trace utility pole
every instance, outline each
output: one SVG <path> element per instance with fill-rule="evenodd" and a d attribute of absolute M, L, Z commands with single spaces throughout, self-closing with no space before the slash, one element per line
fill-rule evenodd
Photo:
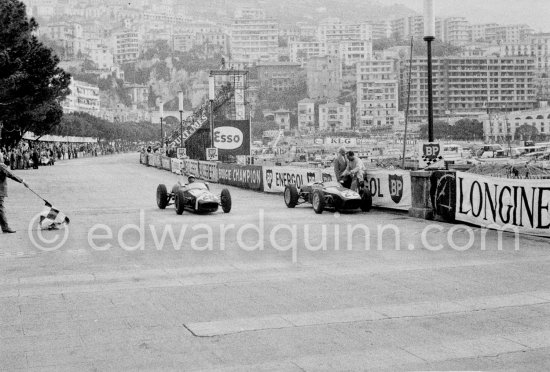
<path fill-rule="evenodd" d="M 435 39 L 435 25 L 434 4 L 434 0 L 424 0 L 424 39 L 427 43 L 428 84 L 428 128 L 429 142 L 434 142 L 433 123 L 433 114 L 432 69 L 432 57 L 431 44 Z"/>

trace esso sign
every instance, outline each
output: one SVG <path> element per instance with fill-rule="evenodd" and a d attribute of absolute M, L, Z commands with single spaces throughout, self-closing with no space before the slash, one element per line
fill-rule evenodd
<path fill-rule="evenodd" d="M 225 126 L 223 127 L 219 127 L 214 129 L 214 146 L 219 149 L 230 150 L 238 149 L 243 143 L 244 136 L 241 130 L 238 129 L 238 128 Z"/>

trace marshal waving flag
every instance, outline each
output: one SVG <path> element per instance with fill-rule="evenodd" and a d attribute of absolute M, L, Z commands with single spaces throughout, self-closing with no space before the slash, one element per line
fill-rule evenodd
<path fill-rule="evenodd" d="M 44 210 L 40 213 L 40 225 L 41 229 L 46 230 L 55 230 L 65 226 L 69 224 L 70 222 L 69 218 L 64 214 L 55 208 L 50 204 L 46 202 Z"/>

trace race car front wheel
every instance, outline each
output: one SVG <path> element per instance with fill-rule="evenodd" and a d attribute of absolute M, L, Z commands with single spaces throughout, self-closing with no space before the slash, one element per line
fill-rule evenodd
<path fill-rule="evenodd" d="M 182 190 L 178 190 L 176 193 L 175 198 L 175 206 L 176 212 L 178 215 L 182 215 L 184 211 L 185 205 L 185 198 L 184 193 Z"/>
<path fill-rule="evenodd" d="M 368 187 L 364 187 L 361 197 L 361 209 L 363 212 L 367 212 L 371 210 L 372 204 L 372 195 L 369 188 Z"/>
<path fill-rule="evenodd" d="M 223 189 L 221 193 L 221 203 L 222 209 L 224 213 L 228 213 L 231 211 L 232 205 L 232 201 L 230 193 L 228 189 Z"/>
<path fill-rule="evenodd" d="M 299 198 L 299 194 L 296 185 L 292 184 L 290 184 L 285 187 L 284 195 L 284 199 L 285 203 L 288 208 L 293 208 L 297 205 Z"/>
<path fill-rule="evenodd" d="M 325 205 L 325 199 L 324 192 L 321 190 L 315 190 L 312 197 L 312 202 L 313 208 L 316 214 L 320 214 L 323 212 Z"/>
<path fill-rule="evenodd" d="M 165 185 L 164 184 L 160 184 L 157 188 L 156 198 L 159 209 L 164 209 L 167 207 L 169 199 L 167 189 Z"/>

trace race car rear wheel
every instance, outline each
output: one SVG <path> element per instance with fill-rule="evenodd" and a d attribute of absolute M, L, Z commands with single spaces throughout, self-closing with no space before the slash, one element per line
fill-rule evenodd
<path fill-rule="evenodd" d="M 323 212 L 325 205 L 325 196 L 323 191 L 321 190 L 314 190 L 312 198 L 312 202 L 313 208 L 316 214 L 320 214 Z"/>
<path fill-rule="evenodd" d="M 156 197 L 157 202 L 157 206 L 161 209 L 165 209 L 167 207 L 169 199 L 167 189 L 165 185 L 163 184 L 159 184 L 157 188 Z"/>
<path fill-rule="evenodd" d="M 185 198 L 184 191 L 182 190 L 178 190 L 175 195 L 175 206 L 176 212 L 178 215 L 182 215 L 184 211 L 185 207 Z"/>
<path fill-rule="evenodd" d="M 232 206 L 232 202 L 231 195 L 228 189 L 223 189 L 221 193 L 221 206 L 224 213 L 229 213 L 231 210 Z"/>
<path fill-rule="evenodd" d="M 369 188 L 368 187 L 364 187 L 361 197 L 361 209 L 363 212 L 367 212 L 371 210 L 372 204 L 372 195 Z"/>
<path fill-rule="evenodd" d="M 284 199 L 285 203 L 288 208 L 294 208 L 298 203 L 299 198 L 299 194 L 296 185 L 292 184 L 290 184 L 285 187 L 284 195 Z"/>

